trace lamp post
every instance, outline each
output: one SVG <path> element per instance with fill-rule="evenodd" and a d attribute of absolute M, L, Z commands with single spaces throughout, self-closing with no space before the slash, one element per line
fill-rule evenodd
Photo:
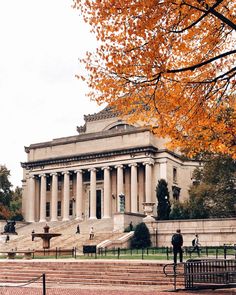
<path fill-rule="evenodd" d="M 120 213 L 124 213 L 125 211 L 125 197 L 124 193 L 120 193 L 119 195 L 120 201 Z"/>
<path fill-rule="evenodd" d="M 155 246 L 157 249 L 157 228 L 154 228 L 155 236 Z"/>
<path fill-rule="evenodd" d="M 153 231 L 155 239 L 155 246 L 157 249 L 157 243 L 158 245 L 157 238 L 157 223 L 153 222 L 151 224 Z"/>

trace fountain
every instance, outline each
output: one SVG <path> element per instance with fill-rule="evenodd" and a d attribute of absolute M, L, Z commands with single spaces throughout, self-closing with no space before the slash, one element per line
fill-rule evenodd
<path fill-rule="evenodd" d="M 54 237 L 61 236 L 61 234 L 59 233 L 49 233 L 49 231 L 50 227 L 46 224 L 44 228 L 44 233 L 34 233 L 34 231 L 32 231 L 32 239 L 33 241 L 35 237 L 39 237 L 42 238 L 43 242 L 43 249 L 49 249 L 50 247 L 50 239 Z"/>

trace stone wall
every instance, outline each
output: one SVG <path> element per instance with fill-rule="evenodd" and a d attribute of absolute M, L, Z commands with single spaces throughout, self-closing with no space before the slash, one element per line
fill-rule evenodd
<path fill-rule="evenodd" d="M 142 214 L 128 213 L 115 213 L 114 216 L 114 232 L 118 232 L 122 233 L 129 225 L 132 220 L 133 227 L 139 223 L 143 222 L 143 218 L 146 216 Z"/>
<path fill-rule="evenodd" d="M 236 244 L 236 218 L 232 218 L 226 219 L 215 219 L 183 220 L 163 221 L 151 222 L 147 223 L 147 225 L 151 234 L 152 242 L 155 247 L 156 240 L 156 233 L 157 235 L 157 247 L 166 246 L 171 246 L 171 237 L 176 230 L 180 228 L 183 235 L 184 241 L 184 246 L 191 246 L 195 234 L 199 234 L 199 240 L 202 246 L 223 246 L 224 244 L 228 244 L 232 245 Z"/>

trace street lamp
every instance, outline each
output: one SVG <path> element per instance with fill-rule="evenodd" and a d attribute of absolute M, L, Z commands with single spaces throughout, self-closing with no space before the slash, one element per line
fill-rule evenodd
<path fill-rule="evenodd" d="M 119 195 L 120 201 L 120 213 L 124 213 L 125 211 L 125 197 L 124 193 L 120 193 Z"/>
<path fill-rule="evenodd" d="M 151 225 L 152 226 L 155 238 L 155 246 L 157 249 L 157 243 L 158 245 L 157 240 L 157 223 L 156 222 L 152 222 Z"/>
<path fill-rule="evenodd" d="M 155 236 L 155 246 L 157 249 L 157 228 L 154 228 Z"/>

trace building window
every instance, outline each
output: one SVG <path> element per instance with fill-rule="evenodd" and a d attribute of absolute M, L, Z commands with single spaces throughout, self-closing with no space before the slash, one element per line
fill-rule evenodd
<path fill-rule="evenodd" d="M 70 200 L 69 205 L 69 215 L 72 216 L 73 214 L 73 200 L 74 199 Z"/>
<path fill-rule="evenodd" d="M 173 198 L 174 199 L 178 201 L 180 197 L 180 194 L 181 188 L 180 188 L 176 186 L 172 186 L 172 190 Z"/>
<path fill-rule="evenodd" d="M 46 217 L 50 217 L 50 202 L 46 202 Z"/>
<path fill-rule="evenodd" d="M 61 201 L 58 201 L 57 208 L 57 215 L 60 216 L 61 216 Z"/>
<path fill-rule="evenodd" d="M 46 177 L 46 190 L 49 191 L 51 190 L 51 178 L 50 177 Z"/>
<path fill-rule="evenodd" d="M 99 180 L 97 181 L 102 180 L 104 179 L 104 175 L 103 170 L 98 170 L 96 174 L 96 180 Z"/>
<path fill-rule="evenodd" d="M 89 182 L 90 180 L 90 172 L 89 171 L 85 171 L 83 174 L 83 182 Z"/>
<path fill-rule="evenodd" d="M 62 189 L 62 177 L 60 174 L 58 177 L 58 191 L 61 191 Z"/>
<path fill-rule="evenodd" d="M 177 183 L 177 169 L 175 166 L 173 169 L 173 182 L 176 183 Z"/>
<path fill-rule="evenodd" d="M 71 179 L 69 184 L 70 188 L 71 192 L 73 188 L 73 181 Z"/>

